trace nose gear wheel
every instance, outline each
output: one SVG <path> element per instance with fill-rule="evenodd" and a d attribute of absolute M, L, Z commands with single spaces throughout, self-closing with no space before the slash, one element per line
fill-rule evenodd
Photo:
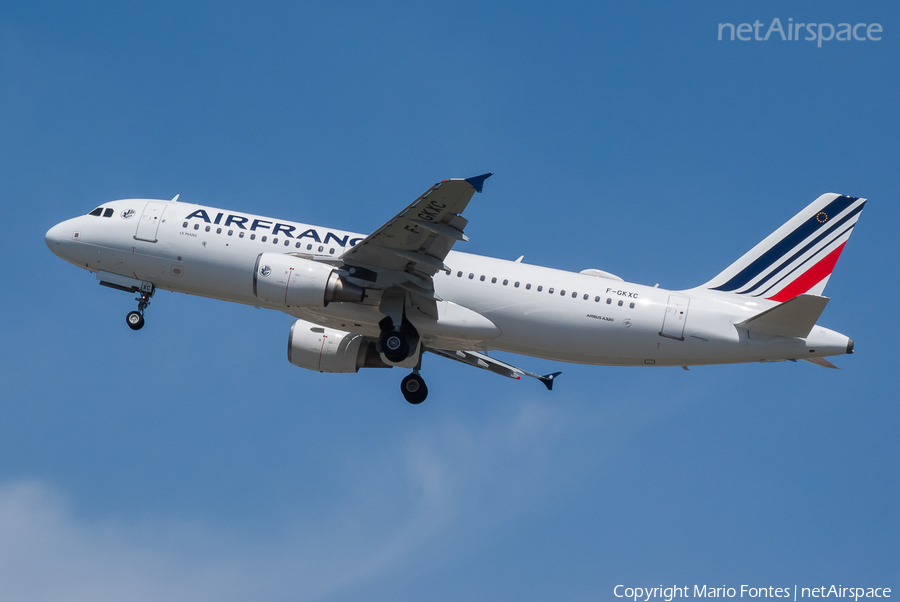
<path fill-rule="evenodd" d="M 149 305 L 153 292 L 152 290 L 148 292 L 141 291 L 140 296 L 135 298 L 138 303 L 138 310 L 129 312 L 126 317 L 126 324 L 133 330 L 139 330 L 143 327 L 145 322 L 144 317 L 144 312 Z"/>

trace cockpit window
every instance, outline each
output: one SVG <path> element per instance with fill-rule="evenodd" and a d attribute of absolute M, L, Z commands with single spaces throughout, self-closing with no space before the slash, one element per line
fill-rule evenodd
<path fill-rule="evenodd" d="M 108 218 L 113 216 L 114 210 L 113 208 L 107 208 L 104 212 L 104 213 L 103 217 Z"/>
<path fill-rule="evenodd" d="M 99 207 L 89 213 L 88 215 L 93 216 L 101 216 L 103 209 L 102 207 Z"/>

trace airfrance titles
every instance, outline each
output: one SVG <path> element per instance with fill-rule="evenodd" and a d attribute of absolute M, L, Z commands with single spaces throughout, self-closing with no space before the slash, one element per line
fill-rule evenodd
<path fill-rule="evenodd" d="M 199 219 L 206 223 L 252 231 L 264 230 L 268 231 L 273 235 L 281 235 L 287 238 L 299 239 L 308 238 L 318 243 L 325 244 L 331 242 L 340 247 L 354 246 L 364 238 L 351 238 L 348 233 L 341 236 L 330 231 L 325 231 L 324 236 L 316 228 L 309 228 L 298 234 L 294 233 L 299 229 L 305 227 L 298 224 L 289 224 L 236 214 L 218 212 L 212 220 L 206 210 L 199 209 L 185 217 L 185 220 Z"/>

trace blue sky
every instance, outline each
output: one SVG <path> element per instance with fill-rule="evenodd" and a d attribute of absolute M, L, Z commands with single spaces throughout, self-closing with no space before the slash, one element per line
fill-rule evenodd
<path fill-rule="evenodd" d="M 897 423 L 895 201 L 900 130 L 897 113 L 900 9 L 891 2 L 605 3 L 328 3 L 119 3 L 11 2 L 0 7 L 0 189 L 4 210 L 0 422 L 0 598 L 27 600 L 386 600 L 611 600 L 614 585 L 900 586 Z M 598 267 L 635 282 L 678 289 L 703 283 L 825 191 L 871 199 L 825 291 L 832 298 L 819 323 L 855 338 L 857 354 L 834 359 L 840 372 L 796 363 L 646 370 L 565 365 L 532 358 L 502 356 L 534 372 L 564 371 L 551 394 L 534 382 L 515 382 L 437 358 L 425 358 L 429 401 L 413 408 L 399 396 L 399 369 L 328 376 L 296 369 L 284 356 L 290 316 L 165 292 L 156 295 L 139 334 L 123 323 L 134 301 L 51 255 L 42 239 L 49 226 L 115 198 L 170 198 L 361 232 L 374 230 L 437 180 L 496 172 L 468 208 L 467 251 L 572 270 Z M 883 40 L 862 42 L 716 41 L 717 23 L 768 22 L 881 23 Z"/>

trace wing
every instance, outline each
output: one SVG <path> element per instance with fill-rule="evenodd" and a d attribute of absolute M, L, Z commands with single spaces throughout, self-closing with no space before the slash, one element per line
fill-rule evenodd
<path fill-rule="evenodd" d="M 395 286 L 426 299 L 436 300 L 432 278 L 438 271 L 447 269 L 443 262 L 455 242 L 459 240 L 467 241 L 463 231 L 468 222 L 461 215 L 475 192 L 481 192 L 484 181 L 493 174 L 489 173 L 470 178 L 445 180 L 436 184 L 384 225 L 343 254 L 340 258 L 353 277 L 367 281 L 369 287 L 388 288 Z"/>
<path fill-rule="evenodd" d="M 487 370 L 500 375 L 519 380 L 523 375 L 540 380 L 546 386 L 548 390 L 552 390 L 553 381 L 561 372 L 554 373 L 542 376 L 528 371 L 523 370 L 479 352 L 451 350 L 432 348 L 425 348 L 431 353 L 472 366 Z"/>

